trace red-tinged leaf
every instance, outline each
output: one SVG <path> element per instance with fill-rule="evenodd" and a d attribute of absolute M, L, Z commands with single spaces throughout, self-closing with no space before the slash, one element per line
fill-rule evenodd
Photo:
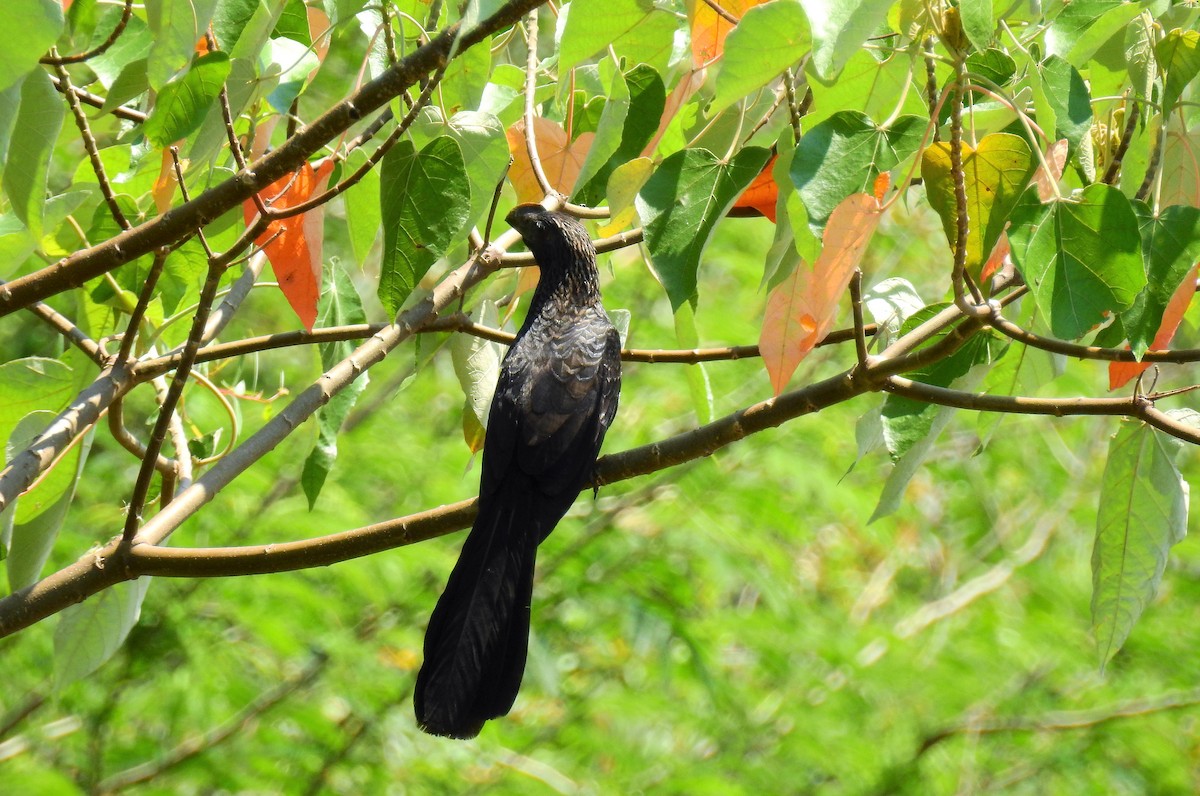
<path fill-rule="evenodd" d="M 698 68 L 705 65 L 723 53 L 724 40 L 735 25 L 721 15 L 704 0 L 697 0 L 692 5 L 691 36 L 694 65 Z M 765 0 L 716 0 L 721 8 L 735 18 L 740 19 L 748 9 L 765 2 Z"/>
<path fill-rule="evenodd" d="M 177 179 L 173 165 L 171 154 L 168 148 L 164 148 L 162 154 L 162 161 L 159 175 L 154 184 L 152 191 L 152 195 L 158 214 L 162 215 L 171 205 L 177 183 Z"/>
<path fill-rule="evenodd" d="M 331 26 L 330 18 L 322 9 L 310 5 L 306 9 L 310 37 L 318 60 L 318 64 L 323 64 L 330 46 L 331 36 L 326 35 Z M 317 69 L 310 74 L 310 79 Z"/>
<path fill-rule="evenodd" d="M 1161 323 L 1150 348 L 1161 350 L 1168 347 L 1182 320 L 1196 291 L 1196 283 L 1197 275 L 1200 270 L 1200 264 L 1196 264 L 1172 296 L 1165 309 Z M 1111 362 L 1109 366 L 1110 390 L 1114 390 L 1123 386 L 1147 369 L 1151 363 L 1141 362 Z"/>
<path fill-rule="evenodd" d="M 823 250 L 811 270 L 801 261 L 793 271 L 769 296 L 759 345 L 775 394 L 779 395 L 800 363 L 830 330 L 835 320 L 840 298 L 846 290 L 881 217 L 880 205 L 874 197 L 864 194 L 854 194 L 842 201 L 834 210 L 826 227 Z"/>
<path fill-rule="evenodd" d="M 275 272 L 280 288 L 306 329 L 310 332 L 316 320 L 322 269 L 323 206 L 299 215 L 272 221 L 265 232 L 256 238 L 256 244 L 262 247 Z M 270 209 L 282 210 L 305 202 L 322 189 L 333 169 L 333 162 L 326 158 L 315 171 L 308 162 L 299 170 L 276 181 L 258 194 Z M 250 225 L 257 215 L 257 207 L 248 199 L 243 205 L 245 224 Z"/>
<path fill-rule="evenodd" d="M 202 36 L 196 42 L 194 50 L 197 57 L 201 57 L 208 54 L 211 51 L 206 37 Z"/>
<path fill-rule="evenodd" d="M 574 188 L 588 151 L 595 136 L 590 132 L 580 134 L 574 141 L 569 141 L 565 130 L 557 123 L 542 117 L 534 117 L 534 138 L 542 168 L 551 186 L 560 193 L 569 196 Z M 524 119 L 510 126 L 506 134 L 513 163 L 507 175 L 516 190 L 519 202 L 524 203 L 541 201 L 543 192 L 534 174 L 526 145 Z"/>
<path fill-rule="evenodd" d="M 1045 154 L 1046 165 L 1050 168 L 1050 174 L 1047 174 L 1046 169 L 1039 165 L 1035 173 L 1033 181 L 1037 188 L 1039 198 L 1044 202 L 1048 201 L 1055 196 L 1054 188 L 1062 176 L 1067 158 L 1068 150 L 1068 140 L 1061 139 L 1047 147 Z"/>
<path fill-rule="evenodd" d="M 1006 233 L 1001 233 L 1000 237 L 983 267 L 981 271 L 981 280 L 985 281 L 991 278 L 994 274 L 998 272 L 1010 255 L 1011 249 Z"/>
<path fill-rule="evenodd" d="M 772 176 L 772 170 L 776 160 L 776 156 L 772 156 L 758 175 L 735 202 L 732 209 L 754 209 L 774 223 L 776 222 L 776 205 L 778 197 L 778 187 Z"/>
<path fill-rule="evenodd" d="M 877 203 L 882 204 L 890 185 L 891 177 L 890 172 L 885 171 L 879 174 L 876 178 L 873 185 L 873 195 Z"/>

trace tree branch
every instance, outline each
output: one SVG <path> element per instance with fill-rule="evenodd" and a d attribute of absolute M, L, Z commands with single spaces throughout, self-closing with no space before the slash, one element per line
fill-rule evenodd
<path fill-rule="evenodd" d="M 249 168 L 168 212 L 96 246 L 78 252 L 50 266 L 0 286 L 0 317 L 64 290 L 78 286 L 160 246 L 171 243 L 205 225 L 279 179 L 299 168 L 313 152 L 428 74 L 446 63 L 455 46 L 460 53 L 498 30 L 514 23 L 525 13 L 543 4 L 546 0 L 512 0 L 472 30 L 460 33 L 458 24 L 447 27 L 439 35 L 314 121 L 278 148 L 251 164 Z"/>

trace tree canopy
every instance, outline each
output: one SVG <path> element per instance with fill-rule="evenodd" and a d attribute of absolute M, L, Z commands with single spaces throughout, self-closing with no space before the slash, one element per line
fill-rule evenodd
<path fill-rule="evenodd" d="M 251 789 L 372 793 L 398 781 L 413 789 L 753 791 L 1166 790 L 1192 788 L 1200 685 L 1184 662 L 1195 644 L 1196 555 L 1184 541 L 1200 426 L 1195 400 L 1200 173 L 1195 152 L 1200 10 L 1166 0 L 1028 3 L 985 0 L 573 0 L 384 0 L 9 0 L 13 36 L 0 54 L 0 538 L 7 578 L 0 614 L 8 687 L 0 702 L 0 776 L 20 792 Z M 466 746 L 420 737 L 407 705 L 425 623 L 458 541 L 428 542 L 471 524 L 478 454 L 499 365 L 538 273 L 500 218 L 524 201 L 583 218 L 601 251 L 605 302 L 625 346 L 622 406 L 589 489 L 543 548 L 527 683 L 514 713 Z"/>

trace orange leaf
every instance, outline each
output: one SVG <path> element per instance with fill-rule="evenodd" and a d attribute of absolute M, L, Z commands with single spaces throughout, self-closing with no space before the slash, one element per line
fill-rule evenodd
<path fill-rule="evenodd" d="M 281 290 L 307 330 L 311 331 L 316 319 L 322 268 L 323 210 L 322 206 L 299 215 L 272 221 L 264 232 L 257 237 L 256 244 L 262 248 L 272 265 Z M 296 172 L 279 179 L 261 191 L 258 195 L 270 209 L 281 210 L 301 204 L 323 189 L 333 168 L 333 160 L 325 159 L 316 170 L 307 162 Z M 243 205 L 245 224 L 250 225 L 258 214 L 254 201 L 248 200 Z"/>
<path fill-rule="evenodd" d="M 314 52 L 317 57 L 319 65 L 323 64 L 330 46 L 331 37 L 325 35 L 331 27 L 330 19 L 322 9 L 309 5 L 306 9 L 310 37 L 314 44 Z M 310 79 L 318 69 L 314 69 L 309 75 Z"/>
<path fill-rule="evenodd" d="M 775 223 L 776 219 L 776 204 L 778 196 L 778 187 L 773 178 L 772 172 L 777 156 L 772 156 L 759 174 L 743 192 L 733 205 L 733 209 L 742 208 L 752 208 Z"/>
<path fill-rule="evenodd" d="M 776 395 L 780 394 L 799 364 L 829 332 L 835 320 L 840 298 L 845 291 L 881 218 L 880 205 L 874 197 L 866 194 L 854 194 L 842 201 L 831 214 L 825 232 L 823 250 L 810 270 L 801 260 L 787 278 L 773 290 L 769 296 L 759 343 L 760 351 Z"/>
<path fill-rule="evenodd" d="M 573 141 L 569 141 L 565 130 L 557 123 L 542 117 L 534 117 L 534 138 L 542 168 L 551 186 L 560 193 L 569 196 L 574 187 L 595 134 L 590 132 L 581 134 Z M 513 160 L 508 176 L 517 192 L 519 202 L 524 203 L 541 201 L 543 192 L 534 174 L 525 142 L 525 127 L 523 119 L 513 124 L 508 130 L 506 135 Z"/>
<path fill-rule="evenodd" d="M 873 195 L 877 202 L 882 204 L 886 195 L 887 191 L 890 186 L 891 176 L 889 172 L 881 172 L 875 179 L 873 185 Z"/>
<path fill-rule="evenodd" d="M 162 161 L 159 175 L 152 188 L 152 197 L 159 215 L 163 214 L 170 208 L 177 182 L 170 152 L 168 148 L 164 148 L 162 154 Z"/>
<path fill-rule="evenodd" d="M 1040 164 L 1034 175 L 1034 183 L 1037 187 L 1039 198 L 1044 202 L 1049 201 L 1055 194 L 1054 187 L 1061 178 L 1064 171 L 1068 148 L 1068 143 L 1066 139 L 1061 139 L 1048 146 L 1045 155 L 1046 164 L 1050 169 L 1049 176 Z"/>
<path fill-rule="evenodd" d="M 1200 264 L 1196 264 L 1191 270 L 1172 296 L 1165 309 L 1160 326 L 1151 344 L 1151 348 L 1160 350 L 1168 347 L 1181 322 L 1184 315 L 1196 291 L 1197 274 L 1200 269 Z M 1111 362 L 1109 365 L 1110 391 L 1123 386 L 1136 376 L 1148 369 L 1150 363 L 1142 362 Z"/>
<path fill-rule="evenodd" d="M 1011 248 L 1007 237 L 1007 233 L 1002 233 L 988 259 L 982 267 L 980 277 L 981 281 L 986 281 L 999 271 L 1010 254 Z"/>
<path fill-rule="evenodd" d="M 734 24 L 719 14 L 704 0 L 694 0 L 691 22 L 691 36 L 694 66 L 700 68 L 722 54 L 724 41 Z M 767 0 L 715 0 L 720 7 L 730 15 L 739 19 L 750 8 L 765 2 Z"/>

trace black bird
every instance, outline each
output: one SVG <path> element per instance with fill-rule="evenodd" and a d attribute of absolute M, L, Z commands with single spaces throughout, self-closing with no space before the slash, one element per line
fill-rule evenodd
<path fill-rule="evenodd" d="M 429 622 L 424 644 L 425 661 L 416 679 L 414 706 L 418 725 L 431 734 L 459 738 L 476 737 L 486 720 L 508 714 L 516 698 L 526 664 L 536 552 L 591 478 L 604 435 L 616 413 L 620 383 L 620 341 L 601 304 L 595 250 L 583 225 L 571 217 L 528 203 L 517 207 L 505 219 L 519 233 L 540 267 L 540 277 L 526 318 L 502 364 L 488 419 L 483 455 L 478 515 Z"/>

